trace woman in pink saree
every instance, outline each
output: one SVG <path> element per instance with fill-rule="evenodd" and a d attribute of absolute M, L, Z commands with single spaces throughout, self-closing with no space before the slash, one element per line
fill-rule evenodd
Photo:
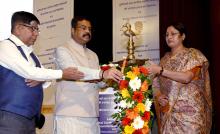
<path fill-rule="evenodd" d="M 158 123 L 161 134 L 209 134 L 210 132 L 212 121 L 212 105 L 211 96 L 209 75 L 208 68 L 209 64 L 206 58 L 199 50 L 192 48 L 187 48 L 183 45 L 186 38 L 186 31 L 184 26 L 181 22 L 167 27 L 166 36 L 166 40 L 167 44 L 171 49 L 171 51 L 166 53 L 164 57 L 160 60 L 160 66 L 153 63 L 149 66 L 149 71 L 157 76 L 154 80 L 154 85 L 155 91 L 154 91 L 156 111 L 157 111 Z"/>

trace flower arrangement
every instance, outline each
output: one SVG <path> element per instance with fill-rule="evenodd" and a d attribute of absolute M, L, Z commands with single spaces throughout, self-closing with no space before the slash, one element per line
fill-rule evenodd
<path fill-rule="evenodd" d="M 124 134 L 148 134 L 152 125 L 153 113 L 151 110 L 151 106 L 153 101 L 152 92 L 152 80 L 146 67 L 137 65 L 127 66 L 123 65 L 121 69 L 124 74 L 124 78 L 118 83 L 111 82 L 107 82 L 110 86 L 114 87 L 114 88 L 116 92 L 114 95 L 115 97 L 114 102 L 117 104 L 115 108 L 117 112 L 112 115 L 112 117 L 115 121 L 114 124 L 119 126 L 119 133 Z M 117 66 L 109 65 L 105 65 L 101 67 L 104 70 L 108 69 L 111 67 L 115 67 L 119 69 L 119 67 Z"/>

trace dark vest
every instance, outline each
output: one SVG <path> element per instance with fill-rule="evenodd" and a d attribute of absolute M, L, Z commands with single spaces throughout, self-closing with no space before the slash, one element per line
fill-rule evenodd
<path fill-rule="evenodd" d="M 0 109 L 3 110 L 21 115 L 31 119 L 35 116 L 39 116 L 41 108 L 43 99 L 43 91 L 42 84 L 40 84 L 34 87 L 28 87 L 25 82 L 25 78 L 21 77 L 11 70 L 7 69 L 0 65 Z M 35 55 L 31 54 L 31 56 L 35 62 L 37 67 L 40 67 L 40 64 L 38 60 Z M 21 53 L 26 60 L 27 58 L 24 54 L 23 50 L 19 46 L 15 45 Z M 12 43 L 14 43 L 13 40 Z"/>

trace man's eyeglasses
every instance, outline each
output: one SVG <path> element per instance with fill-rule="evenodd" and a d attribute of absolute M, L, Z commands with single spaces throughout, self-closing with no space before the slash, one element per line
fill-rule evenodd
<path fill-rule="evenodd" d="M 84 25 L 80 25 L 80 26 L 75 27 L 85 31 L 86 30 L 88 29 L 88 31 L 92 32 L 92 28 L 90 27 L 88 27 Z"/>
<path fill-rule="evenodd" d="M 31 32 L 36 32 L 40 33 L 40 32 L 39 28 L 28 24 L 19 24 L 21 25 L 29 28 L 33 31 Z"/>

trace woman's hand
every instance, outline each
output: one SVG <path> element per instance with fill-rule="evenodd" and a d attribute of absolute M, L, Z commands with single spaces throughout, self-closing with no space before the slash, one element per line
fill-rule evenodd
<path fill-rule="evenodd" d="M 154 74 L 159 74 L 162 69 L 163 68 L 153 62 L 150 62 L 150 65 L 148 66 L 147 67 L 149 71 L 149 73 Z"/>
<path fill-rule="evenodd" d="M 165 95 L 160 95 L 158 98 L 158 103 L 162 106 L 166 106 L 168 103 L 168 97 Z"/>

